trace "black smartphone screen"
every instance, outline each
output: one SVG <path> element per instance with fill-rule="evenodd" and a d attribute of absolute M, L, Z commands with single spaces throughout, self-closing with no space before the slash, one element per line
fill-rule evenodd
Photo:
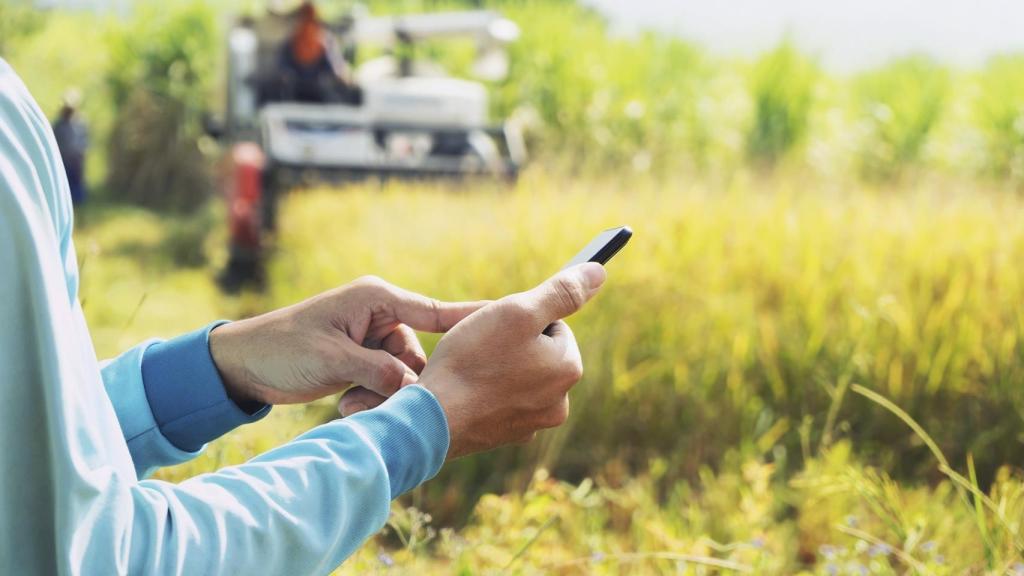
<path fill-rule="evenodd" d="M 632 230 L 627 226 L 622 226 L 603 231 L 596 237 L 565 265 L 563 269 L 586 262 L 596 262 L 604 264 L 612 258 L 628 241 L 632 235 Z"/>

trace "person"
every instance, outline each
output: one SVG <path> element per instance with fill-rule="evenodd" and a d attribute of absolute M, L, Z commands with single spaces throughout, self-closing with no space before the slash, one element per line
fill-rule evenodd
<path fill-rule="evenodd" d="M 341 57 L 331 36 L 325 32 L 319 20 L 314 4 L 306 1 L 296 11 L 297 22 L 294 30 L 280 50 L 279 65 L 283 74 L 285 98 L 293 101 L 317 103 L 358 100 L 348 66 Z"/>
<path fill-rule="evenodd" d="M 236 322 L 217 322 L 171 340 L 149 340 L 106 362 L 97 363 L 80 302 L 69 189 L 51 127 L 14 71 L 0 58 L 0 340 L 0 365 L 4 369 L 0 432 L 0 574 L 323 574 L 331 571 L 386 523 L 390 501 L 435 475 L 445 460 L 528 439 L 538 430 L 562 424 L 568 415 L 568 391 L 581 377 L 582 363 L 575 339 L 562 318 L 578 310 L 600 289 L 606 274 L 599 264 L 586 264 L 560 272 L 537 287 L 490 302 L 443 302 L 395 287 L 377 278 L 363 278 L 286 308 Z M 229 429 L 262 418 L 273 404 L 307 402 L 345 389 L 355 384 L 340 400 L 341 419 L 317 427 L 246 462 L 174 484 L 146 477 L 153 469 L 189 460 Z M 413 331 L 446 332 L 428 361 Z"/>
<path fill-rule="evenodd" d="M 53 124 L 53 131 L 62 160 L 69 186 L 72 202 L 77 205 L 84 203 L 86 196 L 86 188 L 84 175 L 85 157 L 89 143 L 87 126 L 79 118 L 78 111 L 81 95 L 77 89 L 71 89 L 64 95 L 62 105 L 57 118 Z"/>

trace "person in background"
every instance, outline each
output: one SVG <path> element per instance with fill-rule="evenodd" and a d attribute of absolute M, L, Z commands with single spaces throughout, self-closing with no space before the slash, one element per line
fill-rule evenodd
<path fill-rule="evenodd" d="M 355 91 L 348 65 L 340 55 L 333 39 L 325 30 L 318 18 L 317 12 L 312 2 L 304 2 L 297 11 L 297 24 L 292 34 L 282 48 L 280 56 L 280 63 L 285 83 L 285 98 L 302 102 L 320 102 L 349 101 L 354 97 Z"/>
<path fill-rule="evenodd" d="M 72 202 L 76 205 L 84 204 L 87 194 L 84 174 L 86 153 L 89 145 L 88 130 L 85 124 L 80 118 L 78 112 L 82 93 L 76 89 L 71 89 L 64 95 L 61 109 L 52 127 L 69 185 Z"/>

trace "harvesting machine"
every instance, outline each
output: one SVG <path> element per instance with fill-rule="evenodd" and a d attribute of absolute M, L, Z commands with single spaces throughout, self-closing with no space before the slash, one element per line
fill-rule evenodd
<path fill-rule="evenodd" d="M 294 98 L 281 65 L 281 51 L 299 18 L 298 11 L 239 21 L 228 34 L 228 74 L 226 115 L 221 136 L 231 143 L 226 181 L 231 243 L 229 264 L 221 282 L 231 290 L 248 281 L 262 282 L 262 260 L 267 232 L 275 229 L 278 198 L 290 188 L 313 181 L 342 181 L 368 177 L 459 178 L 474 176 L 514 179 L 526 156 L 521 130 L 511 121 L 489 122 L 488 95 L 483 83 L 449 76 L 438 63 L 417 58 L 416 45 L 424 41 L 460 37 L 476 40 L 477 54 L 472 73 L 482 80 L 501 80 L 508 72 L 506 45 L 518 38 L 518 26 L 495 11 L 484 10 L 374 17 L 358 9 L 333 22 L 321 22 L 339 56 L 351 72 L 351 82 L 324 85 L 315 102 Z M 358 52 L 369 49 L 380 55 L 356 65 Z"/>

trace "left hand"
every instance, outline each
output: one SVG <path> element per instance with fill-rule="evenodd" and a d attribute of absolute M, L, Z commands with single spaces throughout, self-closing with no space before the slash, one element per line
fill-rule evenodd
<path fill-rule="evenodd" d="M 375 277 L 364 277 L 355 281 L 297 304 L 259 316 L 218 326 L 210 333 L 210 351 L 230 397 L 238 403 L 256 402 L 270 404 L 304 403 L 332 394 L 355 384 L 342 398 L 338 409 L 345 415 L 378 405 L 400 388 L 416 381 L 426 362 L 426 357 L 414 331 L 445 332 L 487 302 L 443 302 L 401 289 Z"/>

